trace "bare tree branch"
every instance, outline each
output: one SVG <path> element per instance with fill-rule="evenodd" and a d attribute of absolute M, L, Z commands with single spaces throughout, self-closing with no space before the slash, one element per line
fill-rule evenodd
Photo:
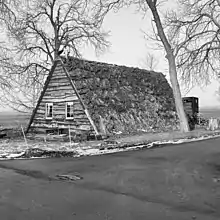
<path fill-rule="evenodd" d="M 151 53 L 147 53 L 146 57 L 143 59 L 143 67 L 149 70 L 154 71 L 155 71 L 156 68 L 159 62 L 155 55 Z"/>

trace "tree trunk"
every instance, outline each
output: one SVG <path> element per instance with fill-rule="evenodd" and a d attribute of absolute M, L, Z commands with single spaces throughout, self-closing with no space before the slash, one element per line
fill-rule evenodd
<path fill-rule="evenodd" d="M 189 131 L 189 127 L 184 108 L 181 95 L 180 88 L 177 77 L 177 72 L 176 68 L 175 57 L 171 54 L 168 56 L 167 57 L 169 65 L 169 72 L 171 84 L 172 86 L 175 103 L 177 113 L 179 117 L 180 123 L 180 131 L 183 132 L 187 132 Z"/>
<path fill-rule="evenodd" d="M 176 109 L 180 122 L 180 131 L 184 132 L 188 132 L 189 131 L 189 127 L 188 122 L 184 110 L 180 89 L 179 84 L 177 78 L 177 72 L 176 68 L 175 57 L 173 53 L 173 51 L 164 31 L 157 8 L 157 1 L 155 0 L 146 0 L 146 2 L 150 9 L 153 15 L 154 21 L 156 25 L 157 29 L 158 35 L 162 43 L 167 54 L 166 57 L 168 59 L 169 67 L 169 72 L 175 103 Z"/>

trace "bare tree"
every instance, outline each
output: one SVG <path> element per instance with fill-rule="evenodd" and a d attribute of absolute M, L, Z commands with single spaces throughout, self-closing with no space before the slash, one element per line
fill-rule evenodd
<path fill-rule="evenodd" d="M 147 53 L 146 57 L 144 58 L 142 62 L 144 67 L 152 71 L 155 70 L 159 63 L 158 59 L 157 58 L 154 54 L 150 53 Z"/>
<path fill-rule="evenodd" d="M 41 93 L 45 76 L 41 74 L 37 73 L 35 73 L 32 78 L 29 73 L 28 77 L 24 77 L 23 75 L 19 75 L 15 74 L 8 75 L 6 81 L 8 86 L 4 86 L 4 88 L 2 88 L 0 100 L 2 104 L 2 106 L 7 107 L 9 107 L 14 110 L 25 113 L 29 113 L 36 105 L 38 100 L 39 94 Z M 37 70 L 32 70 L 33 73 L 39 70 L 35 69 Z"/>
<path fill-rule="evenodd" d="M 30 79 L 34 79 L 36 83 L 44 81 L 53 62 L 62 52 L 65 48 L 71 55 L 79 57 L 81 56 L 80 50 L 89 44 L 92 45 L 97 53 L 102 52 L 110 45 L 106 38 L 109 34 L 103 31 L 101 25 L 106 14 L 111 8 L 111 4 L 99 4 L 99 0 L 20 0 L 15 8 L 14 1 L 7 0 L 3 0 L 1 9 L 8 9 L 6 14 L 4 10 L 0 10 L 2 17 L 1 27 L 5 32 L 6 36 L 4 44 L 1 49 L 0 54 L 0 71 L 12 81 L 21 82 L 29 82 L 23 87 L 29 87 L 30 83 Z M 9 18 L 14 15 L 14 19 Z M 16 78 L 19 74 L 19 80 Z"/>
<path fill-rule="evenodd" d="M 174 53 L 176 56 L 177 66 L 181 75 L 182 80 L 190 87 L 197 85 L 207 85 L 213 77 L 218 76 L 220 71 L 220 17 L 219 19 L 220 4 L 220 0 L 196 0 L 192 1 L 188 0 L 178 0 L 179 6 L 178 12 L 172 12 L 167 15 L 167 20 L 166 24 L 169 29 L 169 37 L 174 49 L 175 47 Z"/>
<path fill-rule="evenodd" d="M 177 112 L 180 122 L 180 129 L 183 133 L 189 131 L 189 127 L 187 119 L 185 114 L 181 95 L 179 83 L 177 78 L 176 57 L 174 53 L 174 49 L 172 47 L 168 34 L 166 34 L 164 27 L 162 23 L 160 14 L 158 10 L 160 4 L 164 2 L 165 1 L 153 0 L 119 0 L 114 6 L 115 9 L 119 9 L 123 7 L 128 7 L 131 5 L 135 5 L 140 12 L 140 10 L 145 13 L 149 8 L 151 12 L 153 17 L 153 21 L 155 25 L 155 31 L 157 39 L 159 40 L 163 47 L 166 53 L 166 57 L 168 61 L 169 67 L 169 74 L 174 96 L 175 104 Z M 106 2 L 105 0 L 102 1 Z"/>
<path fill-rule="evenodd" d="M 48 70 L 49 72 L 49 67 L 47 68 L 42 65 L 42 67 L 37 66 L 39 65 L 26 66 L 26 63 L 19 60 L 13 52 L 4 47 L 0 47 L 0 83 L 1 87 L 0 92 L 0 99 L 2 107 L 9 107 L 20 112 L 29 112 L 35 107 L 37 99 L 43 86 L 44 80 L 46 77 Z"/>

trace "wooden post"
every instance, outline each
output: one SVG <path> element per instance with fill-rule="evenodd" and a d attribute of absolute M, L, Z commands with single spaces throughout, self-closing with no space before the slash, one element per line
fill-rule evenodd
<path fill-rule="evenodd" d="M 27 141 L 24 130 L 21 124 L 21 128 L 24 139 L 25 143 L 28 149 L 28 147 Z"/>
<path fill-rule="evenodd" d="M 84 111 L 88 118 L 97 136 L 98 135 L 99 135 L 98 129 L 96 127 L 86 107 L 81 97 L 78 92 L 76 87 L 71 78 L 66 68 L 65 67 L 63 62 L 61 58 L 60 59 L 61 63 L 65 73 L 69 80 L 72 87 L 76 94 L 76 95 L 78 98 L 84 110 Z"/>
<path fill-rule="evenodd" d="M 106 135 L 106 129 L 103 118 L 100 116 L 99 115 L 100 119 L 100 130 L 102 134 Z"/>
<path fill-rule="evenodd" d="M 70 148 L 71 146 L 71 137 L 70 124 L 69 126 L 69 136 Z"/>

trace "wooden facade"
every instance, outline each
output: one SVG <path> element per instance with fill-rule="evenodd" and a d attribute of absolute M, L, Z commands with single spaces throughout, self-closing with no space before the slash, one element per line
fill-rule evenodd
<path fill-rule="evenodd" d="M 93 129 L 80 101 L 72 87 L 71 83 L 66 74 L 62 65 L 61 61 L 57 60 L 55 62 L 46 82 L 40 98 L 30 121 L 28 129 L 36 130 L 41 131 L 48 132 L 56 130 L 61 133 L 66 129 L 69 129 L 77 131 L 92 131 Z M 72 112 L 74 116 L 68 118 L 66 114 L 67 112 L 67 103 L 71 103 L 72 107 Z M 46 110 L 48 104 L 52 104 L 52 117 L 47 117 L 47 108 Z"/>
<path fill-rule="evenodd" d="M 56 131 L 60 133 L 66 132 L 69 128 L 72 132 L 95 134 L 105 131 L 108 133 L 121 132 L 126 133 L 135 132 L 141 129 L 149 130 L 156 127 L 161 128 L 164 126 L 171 127 L 170 121 L 175 118 L 175 108 L 172 90 L 164 75 L 160 73 L 152 71 L 142 70 L 138 68 L 121 66 L 85 60 L 70 57 L 67 59 L 63 58 L 55 61 L 48 76 L 36 107 L 33 112 L 26 132 L 51 132 Z"/>

